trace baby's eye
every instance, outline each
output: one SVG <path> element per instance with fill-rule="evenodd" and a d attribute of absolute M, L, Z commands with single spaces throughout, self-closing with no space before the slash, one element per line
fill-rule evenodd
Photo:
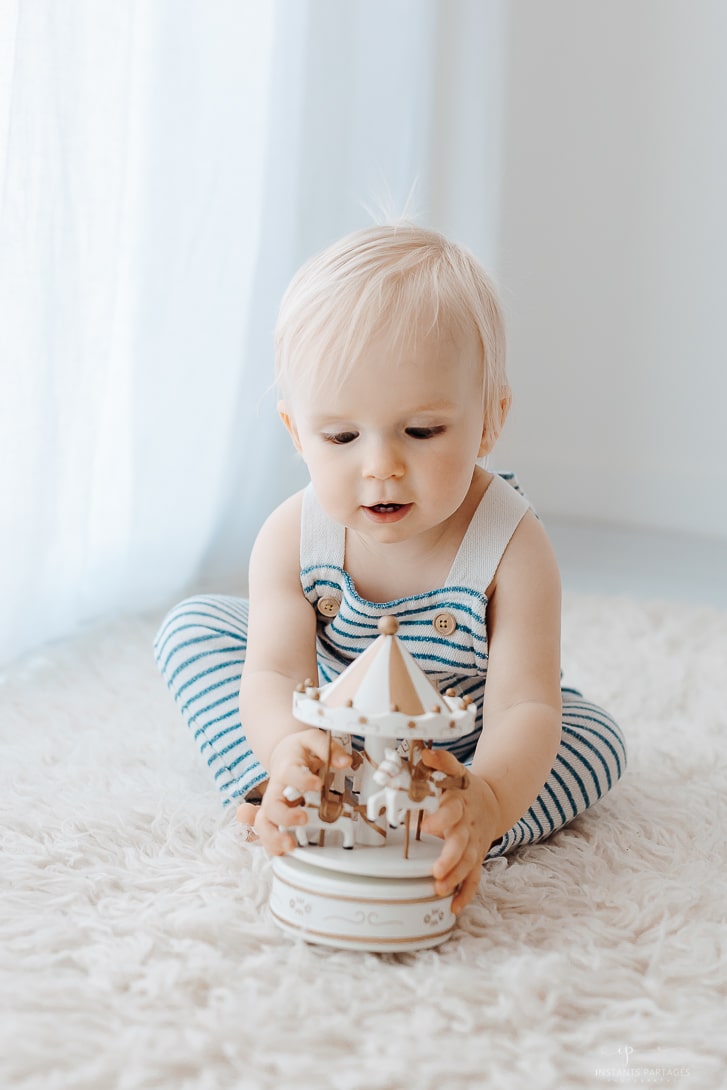
<path fill-rule="evenodd" d="M 445 426 L 432 426 L 430 427 L 410 427 L 405 429 L 408 436 L 417 439 L 428 439 L 443 433 L 445 430 Z"/>
<path fill-rule="evenodd" d="M 328 442 L 339 445 L 343 445 L 351 443 L 358 437 L 358 433 L 351 431 L 344 432 L 325 434 L 324 439 Z"/>

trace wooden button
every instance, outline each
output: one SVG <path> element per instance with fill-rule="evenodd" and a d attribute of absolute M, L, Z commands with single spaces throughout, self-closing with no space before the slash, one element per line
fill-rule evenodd
<path fill-rule="evenodd" d="M 331 618 L 336 616 L 340 607 L 338 600 L 332 597 L 322 597 L 317 603 L 317 610 L 323 617 Z"/>
<path fill-rule="evenodd" d="M 447 636 L 452 634 L 457 628 L 457 623 L 453 615 L 446 610 L 437 614 L 434 618 L 432 623 L 435 630 L 438 634 Z"/>

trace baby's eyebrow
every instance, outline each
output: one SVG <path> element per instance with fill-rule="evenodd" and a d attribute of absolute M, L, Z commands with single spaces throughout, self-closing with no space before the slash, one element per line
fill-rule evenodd
<path fill-rule="evenodd" d="M 453 415 L 458 411 L 459 407 L 457 404 L 447 401 L 440 401 L 421 405 L 405 406 L 401 407 L 398 413 L 400 419 L 404 421 L 414 419 L 427 418 L 427 419 Z"/>
<path fill-rule="evenodd" d="M 434 416 L 440 414 L 448 414 L 457 412 L 460 407 L 457 403 L 448 399 L 443 399 L 425 403 L 400 407 L 397 412 L 397 416 L 402 420 L 414 419 L 425 416 Z M 349 416 L 333 412 L 329 413 L 318 411 L 309 416 L 309 424 L 314 428 L 346 426 L 352 428 L 357 427 L 355 415 Z"/>
<path fill-rule="evenodd" d="M 411 415 L 416 415 L 416 413 L 436 412 L 447 411 L 454 411 L 459 407 L 458 404 L 449 400 L 438 401 L 416 406 L 408 410 Z"/>
<path fill-rule="evenodd" d="M 353 428 L 355 425 L 353 418 L 331 414 L 317 414 L 310 417 L 310 424 L 315 428 L 326 426 L 331 427 L 340 427 L 342 424 Z"/>

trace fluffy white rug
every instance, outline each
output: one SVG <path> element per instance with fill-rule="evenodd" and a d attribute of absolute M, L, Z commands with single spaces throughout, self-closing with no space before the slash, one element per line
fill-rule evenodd
<path fill-rule="evenodd" d="M 438 950 L 396 956 L 341 952 L 292 943 L 265 915 L 271 875 L 262 849 L 244 842 L 230 812 L 224 813 L 153 665 L 150 646 L 155 620 L 125 620 L 46 650 L 9 671 L 0 685 L 3 807 L 0 1086 L 17 1090 L 299 1088 L 349 1090 L 515 1088 L 574 1090 L 611 1085 L 664 1085 L 709 1090 L 727 1085 L 725 724 L 727 704 L 727 613 L 606 598 L 568 597 L 565 604 L 564 656 L 569 678 L 616 712 L 630 740 L 630 771 L 610 798 L 548 843 L 486 867 L 477 901 L 466 911 L 453 938 Z"/>

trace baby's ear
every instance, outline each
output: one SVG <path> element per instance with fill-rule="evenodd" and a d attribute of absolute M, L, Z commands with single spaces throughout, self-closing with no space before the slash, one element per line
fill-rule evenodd
<path fill-rule="evenodd" d="M 287 430 L 298 453 L 301 453 L 301 445 L 297 429 L 293 418 L 288 409 L 284 400 L 280 400 L 277 405 L 279 416 Z"/>
<path fill-rule="evenodd" d="M 495 414 L 495 421 L 488 429 L 486 420 L 484 423 L 481 443 L 477 457 L 482 458 L 492 451 L 503 428 L 510 410 L 512 401 L 512 389 L 508 386 L 502 386 L 499 402 L 499 409 Z"/>

